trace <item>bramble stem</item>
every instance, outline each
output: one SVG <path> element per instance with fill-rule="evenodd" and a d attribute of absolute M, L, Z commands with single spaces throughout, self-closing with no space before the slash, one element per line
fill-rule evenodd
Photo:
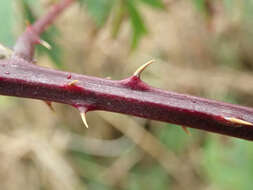
<path fill-rule="evenodd" d="M 92 77 L 71 73 L 58 71 L 33 65 L 21 59 L 14 57 L 8 60 L 0 61 L 0 94 L 5 95 L 39 99 L 49 101 L 58 102 L 71 105 L 77 108 L 84 107 L 88 111 L 97 110 L 101 110 L 122 113 L 141 117 L 149 119 L 167 122 L 218 133 L 246 139 L 253 140 L 253 126 L 250 125 L 253 123 L 253 109 L 245 107 L 224 103 L 191 96 L 165 91 L 155 88 L 149 86 L 140 80 L 137 76 L 133 76 L 124 80 L 116 81 Z M 249 123 L 239 123 L 227 118 L 236 118 Z"/>
<path fill-rule="evenodd" d="M 246 107 L 219 102 L 191 96 L 166 91 L 151 87 L 140 80 L 140 74 L 143 69 L 139 69 L 136 74 L 124 80 L 116 81 L 54 70 L 38 66 L 31 64 L 33 56 L 34 47 L 41 33 L 52 23 L 55 18 L 73 2 L 73 0 L 63 0 L 58 4 L 54 5 L 47 15 L 38 20 L 36 23 L 28 28 L 19 39 L 14 49 L 15 53 L 13 56 L 7 59 L 0 60 L 0 94 L 4 95 L 38 99 L 42 100 L 62 103 L 74 106 L 80 110 L 90 111 L 95 110 L 102 110 L 132 115 L 154 120 L 162 121 L 218 133 L 249 140 L 253 140 L 253 109 Z"/>

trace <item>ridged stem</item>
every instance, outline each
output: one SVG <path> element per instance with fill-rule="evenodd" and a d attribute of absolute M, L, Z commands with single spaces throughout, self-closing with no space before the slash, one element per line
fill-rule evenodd
<path fill-rule="evenodd" d="M 124 80 L 116 81 L 54 70 L 33 65 L 26 61 L 17 57 L 13 57 L 8 60 L 0 61 L 0 94 L 4 95 L 38 99 L 62 103 L 71 105 L 77 108 L 85 108 L 86 111 L 101 110 L 132 115 L 154 120 L 162 121 L 218 133 L 245 139 L 253 140 L 253 109 L 241 106 L 180 94 L 151 87 L 140 80 L 138 76 L 134 75 Z"/>
<path fill-rule="evenodd" d="M 151 87 L 140 80 L 140 74 L 150 62 L 139 68 L 134 75 L 126 79 L 118 81 L 92 77 L 49 69 L 41 67 L 31 64 L 33 58 L 34 48 L 36 44 L 41 42 L 39 36 L 54 20 L 61 13 L 75 0 L 63 0 L 53 6 L 47 14 L 32 25 L 20 36 L 14 48 L 14 53 L 11 57 L 0 60 L 0 94 L 4 95 L 38 99 L 43 100 L 50 103 L 52 101 L 71 105 L 79 109 L 86 123 L 84 112 L 95 110 L 102 110 L 132 115 L 154 120 L 178 124 L 179 125 L 195 128 L 227 135 L 249 140 L 253 140 L 253 109 L 246 107 L 219 102 L 172 92 L 166 91 Z"/>

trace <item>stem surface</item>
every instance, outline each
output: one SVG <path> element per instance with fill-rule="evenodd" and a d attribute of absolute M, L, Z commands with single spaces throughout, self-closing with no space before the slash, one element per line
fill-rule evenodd
<path fill-rule="evenodd" d="M 171 92 L 151 87 L 144 83 L 135 75 L 124 80 L 116 81 L 81 75 L 67 72 L 63 72 L 34 65 L 24 60 L 17 57 L 13 57 L 8 60 L 0 61 L 0 94 L 4 95 L 38 99 L 62 103 L 71 105 L 77 108 L 85 108 L 89 111 L 96 110 L 102 110 L 132 115 L 154 120 L 178 124 L 184 126 L 195 128 L 218 133 L 245 139 L 253 140 L 253 126 L 249 124 L 241 124 L 227 120 L 226 118 L 237 118 L 249 123 L 253 123 L 253 109 L 249 108 L 186 95 Z"/>

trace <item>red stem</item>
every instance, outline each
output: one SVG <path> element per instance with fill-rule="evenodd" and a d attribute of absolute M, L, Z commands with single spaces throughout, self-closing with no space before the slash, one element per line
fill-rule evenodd
<path fill-rule="evenodd" d="M 246 139 L 253 140 L 253 126 L 245 124 L 240 124 L 229 121 L 225 118 L 237 118 L 253 124 L 253 109 L 249 108 L 200 98 L 161 90 L 156 88 L 152 88 L 140 80 L 137 76 L 133 76 L 124 80 L 116 81 L 92 77 L 71 73 L 58 71 L 37 66 L 13 56 L 10 60 L 0 61 L 0 94 L 5 95 L 39 99 L 49 101 L 58 102 L 71 105 L 77 107 L 85 107 L 88 111 L 95 110 L 101 110 L 122 113 L 160 121 L 168 122 L 190 127 Z M 78 82 L 70 84 L 76 80 Z"/>
<path fill-rule="evenodd" d="M 166 91 L 151 87 L 141 81 L 139 77 L 135 75 L 129 78 L 119 81 L 115 81 L 59 71 L 41 67 L 31 64 L 35 44 L 34 35 L 36 39 L 54 19 L 58 15 L 74 1 L 72 0 L 63 0 L 51 9 L 47 15 L 39 20 L 20 37 L 15 47 L 15 53 L 11 58 L 0 61 L 0 94 L 5 95 L 39 99 L 47 101 L 52 101 L 67 104 L 86 111 L 97 110 L 101 110 L 122 113 L 160 121 L 168 122 L 190 127 L 246 139 L 253 140 L 253 109 L 244 107 L 205 99 Z"/>
<path fill-rule="evenodd" d="M 53 5 L 49 11 L 45 16 L 41 18 L 36 22 L 32 26 L 34 30 L 38 35 L 44 32 L 47 28 L 47 27 L 51 25 L 52 23 L 56 18 L 58 16 L 67 8 L 76 0 L 62 0 L 57 4 Z"/>

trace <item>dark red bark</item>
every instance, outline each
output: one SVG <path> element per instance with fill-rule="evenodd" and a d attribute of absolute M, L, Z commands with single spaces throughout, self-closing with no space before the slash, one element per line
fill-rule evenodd
<path fill-rule="evenodd" d="M 250 140 L 253 140 L 253 109 L 245 107 L 200 98 L 162 90 L 151 87 L 140 80 L 137 74 L 123 80 L 116 81 L 87 76 L 45 68 L 31 64 L 34 49 L 34 45 L 38 42 L 39 36 L 61 11 L 70 5 L 73 0 L 63 0 L 52 8 L 46 16 L 39 20 L 33 25 L 29 27 L 19 39 L 15 47 L 15 54 L 11 57 L 0 61 L 0 94 L 4 95 L 38 99 L 62 103 L 71 105 L 84 112 L 95 110 L 102 110 L 132 115 L 154 120 L 178 124 L 184 126 L 195 128 Z"/>

